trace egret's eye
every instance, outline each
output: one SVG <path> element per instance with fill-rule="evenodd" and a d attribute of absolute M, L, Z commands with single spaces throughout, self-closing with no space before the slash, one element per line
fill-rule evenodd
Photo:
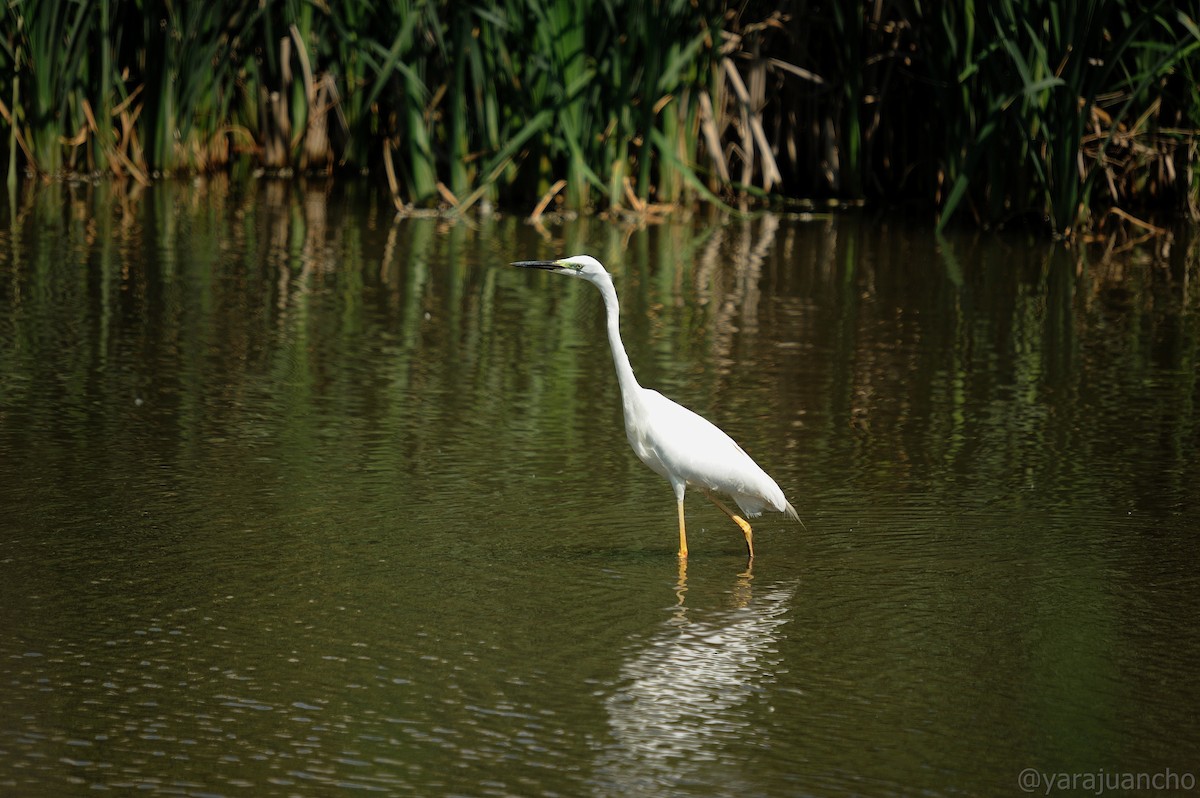
<path fill-rule="evenodd" d="M 654 391 L 643 388 L 636 380 L 620 337 L 618 300 L 611 276 L 599 261 L 589 255 L 578 255 L 555 260 L 514 262 L 515 266 L 542 269 L 561 274 L 572 273 L 597 287 L 604 299 L 607 331 L 622 397 L 627 438 L 639 458 L 671 483 L 676 494 L 681 561 L 688 555 L 683 500 L 686 486 L 700 487 L 716 505 L 738 525 L 744 535 L 748 557 L 753 560 L 752 528 L 748 522 L 712 495 L 713 491 L 729 492 L 743 515 L 753 517 L 768 509 L 782 512 L 799 522 L 799 517 L 776 482 L 726 434 L 706 419 Z"/>

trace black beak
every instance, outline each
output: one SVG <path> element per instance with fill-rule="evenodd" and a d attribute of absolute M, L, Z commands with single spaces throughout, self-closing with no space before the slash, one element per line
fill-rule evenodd
<path fill-rule="evenodd" d="M 512 266 L 555 271 L 560 268 L 555 261 L 520 261 L 511 263 Z"/>

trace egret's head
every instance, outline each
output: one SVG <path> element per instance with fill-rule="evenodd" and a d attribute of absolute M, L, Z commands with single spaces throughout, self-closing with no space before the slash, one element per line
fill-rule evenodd
<path fill-rule="evenodd" d="M 608 275 L 603 265 L 594 257 L 587 255 L 577 255 L 552 261 L 521 261 L 512 263 L 513 266 L 546 270 L 575 277 L 591 280 Z"/>

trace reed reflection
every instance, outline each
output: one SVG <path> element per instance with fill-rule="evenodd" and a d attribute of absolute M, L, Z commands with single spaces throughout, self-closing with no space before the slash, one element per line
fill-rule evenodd
<path fill-rule="evenodd" d="M 617 688 L 604 702 L 611 742 L 600 752 L 596 771 L 601 781 L 617 794 L 639 794 L 656 787 L 702 782 L 705 777 L 697 767 L 701 762 L 720 767 L 730 755 L 730 744 L 748 734 L 753 710 L 744 706 L 753 696 L 765 694 L 783 663 L 777 649 L 796 585 L 778 584 L 756 590 L 751 569 L 736 576 L 718 608 L 701 606 L 702 595 L 695 595 L 695 606 L 689 606 L 688 564 L 681 561 L 674 589 L 676 607 L 646 641 L 637 643 L 621 667 Z M 722 775 L 725 790 L 736 790 L 736 776 Z"/>

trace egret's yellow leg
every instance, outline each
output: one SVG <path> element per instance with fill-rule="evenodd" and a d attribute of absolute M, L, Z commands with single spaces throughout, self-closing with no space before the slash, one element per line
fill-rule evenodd
<path fill-rule="evenodd" d="M 716 506 L 721 510 L 733 521 L 739 526 L 745 538 L 748 550 L 749 557 L 752 559 L 754 555 L 752 540 L 752 529 L 750 524 L 744 519 L 735 513 L 727 506 L 711 493 L 705 490 L 706 497 Z"/>
<path fill-rule="evenodd" d="M 677 500 L 680 546 L 678 554 L 679 558 L 686 558 L 688 555 L 685 526 L 684 506 L 683 499 Z"/>

